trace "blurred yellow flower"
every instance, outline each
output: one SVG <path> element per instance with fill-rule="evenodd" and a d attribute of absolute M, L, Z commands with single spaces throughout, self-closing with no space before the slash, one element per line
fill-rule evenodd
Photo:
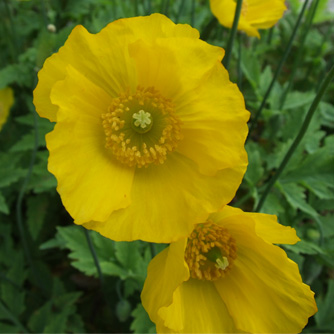
<path fill-rule="evenodd" d="M 266 29 L 270 28 L 276 24 L 278 20 L 282 17 L 286 7 L 283 0 L 243 0 L 241 12 L 238 25 L 238 30 L 244 31 L 249 36 L 255 36 L 261 38 L 258 29 Z M 210 0 L 210 6 L 213 14 L 223 26 L 231 28 L 233 23 L 236 6 L 236 0 Z"/>
<path fill-rule="evenodd" d="M 196 333 L 299 333 L 307 323 L 307 319 L 317 311 L 313 292 L 302 281 L 297 264 L 290 260 L 284 251 L 272 243 L 285 244 L 294 244 L 299 240 L 294 229 L 278 224 L 275 216 L 253 213 L 245 213 L 239 209 L 226 206 L 219 212 L 210 215 L 205 223 L 197 225 L 188 238 L 182 239 L 172 244 L 153 259 L 148 268 L 148 273 L 142 294 L 142 304 L 157 327 L 157 332 Z"/>
<path fill-rule="evenodd" d="M 0 89 L 0 132 L 1 130 L 3 125 L 6 121 L 8 117 L 10 109 L 12 106 L 14 102 L 14 96 L 13 91 L 11 88 L 7 87 L 3 89 Z"/>
<path fill-rule="evenodd" d="M 198 31 L 187 25 L 175 24 L 163 15 L 155 14 L 150 16 L 116 20 L 94 36 L 81 26 L 74 28 L 65 45 L 47 60 L 39 74 L 39 82 L 34 92 L 34 103 L 40 116 L 56 121 L 55 128 L 46 138 L 50 154 L 48 168 L 56 176 L 58 183 L 57 189 L 66 208 L 78 224 L 97 231 L 113 240 L 132 240 L 139 239 L 158 242 L 170 242 L 187 235 L 198 222 L 232 199 L 241 181 L 247 165 L 247 156 L 243 146 L 248 131 L 247 122 L 249 114 L 245 109 L 243 97 L 236 85 L 229 81 L 228 73 L 220 63 L 225 50 L 200 41 Z"/>

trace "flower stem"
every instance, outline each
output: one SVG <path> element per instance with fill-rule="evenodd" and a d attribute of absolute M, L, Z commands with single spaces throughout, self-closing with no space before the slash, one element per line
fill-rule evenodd
<path fill-rule="evenodd" d="M 237 73 L 237 84 L 239 88 L 240 89 L 241 89 L 242 77 L 241 61 L 242 53 L 242 36 L 239 32 L 238 37 L 238 56 Z"/>
<path fill-rule="evenodd" d="M 296 72 L 296 70 L 301 63 L 303 54 L 304 54 L 304 46 L 308 33 L 310 30 L 319 2 L 319 0 L 315 0 L 312 4 L 312 6 L 309 11 L 308 16 L 307 16 L 305 25 L 299 45 L 296 57 L 295 57 L 293 65 L 291 72 L 289 76 L 289 82 L 287 87 L 284 91 L 281 98 L 280 103 L 279 110 L 281 110 L 284 106 L 285 101 L 288 94 L 293 86 L 293 83 Z"/>
<path fill-rule="evenodd" d="M 94 261 L 97 271 L 101 286 L 101 288 L 103 288 L 104 282 L 103 276 L 99 261 L 90 235 L 90 231 L 89 231 L 85 228 L 84 227 L 84 231 L 87 241 L 88 245 Z"/>
<path fill-rule="evenodd" d="M 242 4 L 242 0 L 237 0 L 237 3 L 235 12 L 234 19 L 233 23 L 228 42 L 226 49 L 226 54 L 223 60 L 223 64 L 228 71 L 231 56 L 233 47 L 234 41 L 236 34 L 239 20 L 241 12 Z"/>
<path fill-rule="evenodd" d="M 270 191 L 273 186 L 278 179 L 284 169 L 304 136 L 307 130 L 315 111 L 325 92 L 330 83 L 334 76 L 334 67 L 333 65 L 326 77 L 323 81 L 319 90 L 308 111 L 304 121 L 300 130 L 297 136 L 287 152 L 276 173 L 271 177 L 265 190 L 255 210 L 256 211 L 260 211 L 266 198 Z"/>
<path fill-rule="evenodd" d="M 265 94 L 261 104 L 260 107 L 256 113 L 254 118 L 251 123 L 248 136 L 246 140 L 246 141 L 249 139 L 252 132 L 256 126 L 257 124 L 258 119 L 260 116 L 269 96 L 274 85 L 289 54 L 294 40 L 298 29 L 300 25 L 303 16 L 309 0 L 305 0 L 301 11 L 299 15 L 291 36 L 282 58 L 281 59 L 273 78 Z"/>

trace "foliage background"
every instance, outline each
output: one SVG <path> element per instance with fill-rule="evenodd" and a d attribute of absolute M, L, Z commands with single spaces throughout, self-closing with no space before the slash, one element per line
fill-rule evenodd
<path fill-rule="evenodd" d="M 188 23 L 200 30 L 202 38 L 215 45 L 226 47 L 229 31 L 217 24 L 210 11 L 208 1 L 192 0 L 54 0 L 0 0 L 0 89 L 9 86 L 14 89 L 15 101 L 10 116 L 0 134 L 0 332 L 42 332 L 47 333 L 70 332 L 155 332 L 154 327 L 140 303 L 140 292 L 146 276 L 146 269 L 151 258 L 166 246 L 140 242 L 113 242 L 94 232 L 90 233 L 103 273 L 103 282 L 100 281 L 83 229 L 74 224 L 64 208 L 56 191 L 56 180 L 47 170 L 48 153 L 45 147 L 45 134 L 53 129 L 53 124 L 36 116 L 32 102 L 32 92 L 37 82 L 37 73 L 46 58 L 59 49 L 75 25 L 81 24 L 94 34 L 114 19 L 158 12 L 164 13 L 175 22 Z M 304 280 L 315 291 L 319 311 L 310 321 L 304 332 L 333 332 L 334 323 L 334 89 L 333 82 L 317 110 L 306 135 L 262 207 L 262 212 L 276 214 L 282 224 L 293 226 L 302 240 L 297 245 L 284 247 L 290 258 L 297 262 Z M 247 211 L 254 209 L 270 177 L 276 170 L 296 135 L 324 76 L 333 63 L 334 57 L 334 13 L 327 9 L 334 3 L 320 0 L 312 27 L 303 46 L 302 37 L 309 9 L 298 32 L 290 54 L 275 85 L 256 128 L 246 146 L 249 156 L 249 166 L 243 182 L 232 204 Z M 299 0 L 287 2 L 289 8 L 284 17 L 274 29 L 261 32 L 261 40 L 240 36 L 234 48 L 230 70 L 231 80 L 237 82 L 245 97 L 247 108 L 253 113 L 258 109 L 288 42 L 301 5 Z M 282 107 L 282 95 L 290 80 L 294 71 L 293 86 Z"/>

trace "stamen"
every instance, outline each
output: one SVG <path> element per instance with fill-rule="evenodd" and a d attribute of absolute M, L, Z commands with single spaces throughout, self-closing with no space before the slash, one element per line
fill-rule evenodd
<path fill-rule="evenodd" d="M 197 225 L 188 240 L 188 241 L 185 253 L 185 259 L 189 268 L 191 277 L 202 280 L 215 280 L 226 275 L 230 271 L 237 256 L 236 249 L 236 243 L 228 231 L 228 230 L 211 222 L 205 222 L 207 223 Z"/>
<path fill-rule="evenodd" d="M 123 163 L 129 166 L 146 167 L 151 163 L 162 164 L 167 159 L 167 154 L 175 149 L 178 143 L 182 138 L 180 125 L 181 123 L 175 114 L 174 107 L 171 101 L 161 96 L 158 91 L 152 87 L 146 88 L 138 87 L 135 94 L 125 93 L 114 99 L 112 103 L 109 107 L 107 113 L 102 114 L 102 123 L 106 137 L 106 147 L 111 150 L 116 158 Z"/>

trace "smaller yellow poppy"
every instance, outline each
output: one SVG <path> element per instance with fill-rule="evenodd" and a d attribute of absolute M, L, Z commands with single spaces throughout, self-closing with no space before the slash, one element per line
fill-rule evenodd
<path fill-rule="evenodd" d="M 8 117 L 10 108 L 11 108 L 14 102 L 14 97 L 12 89 L 8 87 L 7 87 L 3 89 L 0 89 L 0 132 L 1 130 L 3 125 L 6 121 Z"/>
<path fill-rule="evenodd" d="M 141 297 L 143 305 L 156 327 L 158 333 L 299 333 L 305 326 L 309 317 L 317 311 L 314 294 L 307 285 L 303 283 L 296 263 L 290 260 L 282 249 L 274 244 L 293 244 L 300 240 L 293 228 L 280 225 L 275 216 L 255 213 L 245 213 L 239 209 L 225 206 L 221 211 L 211 214 L 205 223 L 197 224 L 188 237 L 173 243 L 154 258 L 148 268 L 148 273 Z"/>
<path fill-rule="evenodd" d="M 239 19 L 238 30 L 244 31 L 249 36 L 254 36 L 260 38 L 260 35 L 257 29 L 266 29 L 270 28 L 276 24 L 278 20 L 282 17 L 286 7 L 283 0 L 274 0 L 270 1 L 266 0 L 243 0 L 240 18 Z M 224 27 L 232 28 L 236 7 L 236 0 L 210 0 L 210 6 L 213 14 Z"/>

